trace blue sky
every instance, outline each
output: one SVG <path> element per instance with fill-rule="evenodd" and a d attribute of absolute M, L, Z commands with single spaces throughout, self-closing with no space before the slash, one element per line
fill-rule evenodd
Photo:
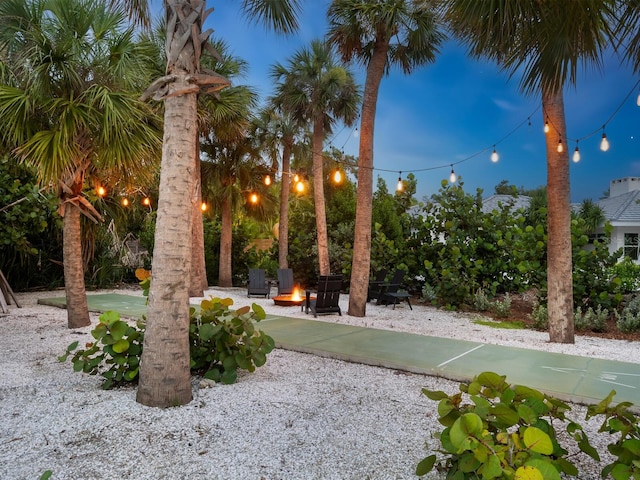
<path fill-rule="evenodd" d="M 465 192 L 474 193 L 476 188 L 483 188 L 485 197 L 493 193 L 495 185 L 504 180 L 519 187 L 535 188 L 546 184 L 545 138 L 539 97 L 527 97 L 519 91 L 517 75 L 510 79 L 490 62 L 468 59 L 464 48 L 451 40 L 445 43 L 435 63 L 421 67 L 408 77 L 396 69 L 382 80 L 376 116 L 374 152 L 374 178 L 381 176 L 393 190 L 399 174 L 415 173 L 418 183 L 417 199 L 437 192 L 443 179 L 448 178 L 452 164 L 456 173 L 463 178 Z M 603 70 L 581 72 L 576 86 L 565 91 L 565 111 L 569 141 L 563 140 L 571 155 L 578 139 L 582 159 L 579 163 L 570 162 L 571 200 L 577 202 L 587 198 L 597 200 L 608 190 L 611 179 L 640 175 L 640 108 L 636 104 L 638 75 L 610 54 Z M 249 62 L 249 73 L 241 83 L 253 86 L 265 98 L 273 92 L 268 72 L 275 62 L 285 64 L 298 49 L 323 36 L 326 30 L 326 0 L 304 0 L 300 32 L 290 37 L 274 34 L 261 25 L 253 24 L 241 14 L 239 0 L 210 1 L 207 6 L 215 8 L 206 25 L 230 45 L 230 53 Z M 326 140 L 347 154 L 358 155 L 358 139 L 351 128 L 343 130 L 338 126 L 336 135 Z M 611 146 L 607 153 L 599 150 L 603 124 Z M 364 84 L 364 72 L 361 66 L 351 65 L 352 69 L 360 83 Z M 496 164 L 489 158 L 494 145 L 501 158 Z"/>

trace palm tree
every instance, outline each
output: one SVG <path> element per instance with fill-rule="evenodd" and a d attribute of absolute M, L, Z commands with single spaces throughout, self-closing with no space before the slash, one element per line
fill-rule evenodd
<path fill-rule="evenodd" d="M 189 301 L 187 280 L 190 272 L 191 244 L 184 241 L 191 233 L 193 195 L 195 182 L 193 172 L 196 167 L 197 97 L 199 93 L 213 92 L 228 84 L 215 75 L 200 70 L 201 51 L 207 50 L 209 32 L 203 31 L 202 27 L 209 13 L 204 0 L 179 0 L 171 2 L 164 0 L 167 30 L 167 74 L 154 82 L 147 93 L 157 100 L 163 100 L 165 107 L 165 130 L 161 168 L 158 210 L 147 323 L 137 396 L 137 401 L 146 405 L 165 407 L 188 403 L 191 399 L 188 332 L 189 320 Z M 266 19 L 282 31 L 290 31 L 296 28 L 296 14 L 297 0 L 285 0 L 266 2 L 243 0 L 242 6 L 249 17 Z"/>
<path fill-rule="evenodd" d="M 563 95 L 563 88 L 567 82 L 575 85 L 579 63 L 601 66 L 602 53 L 610 37 L 610 20 L 616 6 L 615 0 L 577 0 L 570 2 L 541 2 L 537 0 L 504 0 L 500 2 L 481 2 L 474 0 L 444 0 L 445 15 L 453 31 L 468 45 L 470 54 L 475 57 L 483 56 L 497 61 L 500 67 L 511 75 L 522 71 L 521 88 L 526 94 L 541 94 L 544 119 L 551 127 L 546 137 L 548 216 L 548 254 L 547 261 L 549 334 L 551 342 L 574 343 L 573 309 L 572 260 L 571 255 L 569 158 L 567 149 L 559 150 L 559 142 L 567 143 Z"/>
<path fill-rule="evenodd" d="M 355 316 L 365 316 L 370 263 L 373 180 L 373 146 L 375 117 L 379 88 L 383 75 L 388 74 L 392 66 L 400 66 L 405 74 L 409 74 L 417 67 L 434 61 L 444 35 L 440 32 L 436 17 L 428 2 L 417 2 L 406 0 L 384 0 L 373 2 L 362 0 L 334 0 L 329 9 L 329 41 L 336 46 L 345 61 L 358 60 L 367 68 L 361 117 L 357 188 L 357 203 L 348 314 Z"/>
<path fill-rule="evenodd" d="M 11 147 L 14 155 L 37 168 L 40 183 L 57 190 L 60 213 L 63 217 L 63 260 L 69 329 L 90 325 L 85 289 L 81 242 L 81 213 L 98 222 L 101 217 L 83 194 L 90 176 L 109 170 L 123 177 L 152 172 L 160 147 L 158 130 L 152 111 L 138 98 L 146 79 L 149 50 L 146 44 L 134 41 L 134 29 L 128 26 L 123 9 L 111 9 L 99 2 L 86 2 L 75 0 L 7 0 L 0 3 L 0 51 L 4 52 L 4 65 L 11 73 L 12 83 L 0 85 L 0 127 L 4 144 Z"/>
<path fill-rule="evenodd" d="M 585 221 L 585 233 L 590 234 L 595 234 L 599 226 L 605 225 L 606 217 L 604 211 L 598 204 L 589 199 L 585 199 L 581 204 L 577 215 Z"/>
<path fill-rule="evenodd" d="M 280 185 L 280 207 L 278 227 L 278 264 L 281 269 L 288 268 L 288 241 L 289 197 L 291 186 L 290 162 L 295 149 L 300 145 L 296 140 L 303 133 L 302 126 L 279 108 L 276 101 L 273 97 L 270 101 L 271 106 L 263 110 L 254 124 L 255 128 L 253 134 L 260 143 L 266 148 L 266 152 L 272 163 L 272 173 L 278 170 L 278 157 L 281 147 L 282 153 L 282 173 Z"/>
<path fill-rule="evenodd" d="M 314 40 L 309 48 L 303 48 L 294 54 L 286 67 L 278 63 L 272 67 L 271 77 L 277 82 L 273 98 L 275 104 L 301 124 L 306 123 L 312 125 L 313 190 L 315 207 L 319 269 L 321 275 L 328 275 L 330 271 L 324 192 L 323 145 L 325 136 L 332 133 L 333 125 L 339 120 L 349 127 L 355 122 L 361 95 L 351 72 L 336 62 L 332 48 L 328 43 Z"/>

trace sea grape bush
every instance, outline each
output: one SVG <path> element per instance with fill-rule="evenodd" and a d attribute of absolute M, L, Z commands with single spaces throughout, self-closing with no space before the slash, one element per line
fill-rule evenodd
<path fill-rule="evenodd" d="M 581 450 L 599 461 L 598 453 L 591 446 L 580 425 L 568 419 L 565 415 L 570 409 L 568 404 L 529 387 L 508 385 L 505 377 L 492 372 L 482 372 L 469 383 L 460 385 L 460 392 L 450 395 L 440 391 L 422 390 L 427 397 L 438 402 L 439 422 L 446 427 L 439 435 L 440 453 L 445 455 L 436 468 L 447 472 L 446 478 L 450 480 L 485 479 L 561 480 L 561 473 L 573 476 L 577 475 L 577 469 L 567 458 L 568 451 L 559 444 L 553 422 L 559 421 L 565 424 L 568 434 L 577 441 Z M 426 474 L 436 466 L 437 455 L 429 455 L 417 465 L 416 474 L 420 476 Z M 471 401 L 465 403 L 465 398 Z"/>
<path fill-rule="evenodd" d="M 235 310 L 229 309 L 234 300 L 213 298 L 201 302 L 200 309 L 191 308 L 189 333 L 191 365 L 192 372 L 200 374 L 207 378 L 226 384 L 234 383 L 237 378 L 237 370 L 242 369 L 252 372 L 258 367 L 265 364 L 267 354 L 273 350 L 275 344 L 272 338 L 254 327 L 254 323 L 266 318 L 265 312 L 259 305 L 255 304 Z M 66 352 L 58 358 L 62 363 L 71 355 L 74 370 L 104 377 L 102 388 L 108 389 L 131 382 L 137 381 L 145 328 L 145 320 L 138 320 L 133 326 L 122 320 L 117 312 L 107 311 L 99 317 L 99 324 L 90 332 L 96 341 L 87 343 L 84 349 L 78 349 L 79 342 L 74 342 L 67 347 Z"/>

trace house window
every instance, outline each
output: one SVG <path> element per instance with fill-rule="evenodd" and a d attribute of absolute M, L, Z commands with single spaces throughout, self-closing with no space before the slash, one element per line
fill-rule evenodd
<path fill-rule="evenodd" d="M 588 238 L 588 242 L 589 244 L 593 244 L 597 242 L 600 243 L 605 242 L 603 241 L 607 240 L 606 235 L 603 233 L 598 233 L 596 234 L 589 234 Z"/>
<path fill-rule="evenodd" d="M 624 256 L 628 257 L 636 261 L 639 257 L 639 253 L 638 251 L 639 245 L 639 235 L 636 233 L 624 233 Z"/>

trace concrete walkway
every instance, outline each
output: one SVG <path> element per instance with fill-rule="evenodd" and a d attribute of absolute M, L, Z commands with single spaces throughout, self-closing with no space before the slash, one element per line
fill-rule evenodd
<path fill-rule="evenodd" d="M 273 337 L 278 347 L 347 361 L 448 378 L 459 381 L 468 381 L 483 371 L 492 371 L 506 376 L 509 383 L 520 384 L 535 388 L 566 401 L 589 404 L 597 403 L 608 395 L 611 390 L 616 390 L 615 402 L 628 401 L 640 407 L 640 364 L 621 362 L 465 341 L 433 337 L 400 332 L 273 315 L 266 317 L 257 327 Z M 87 295 L 90 311 L 116 310 L 124 316 L 137 317 L 146 313 L 146 297 L 118 294 Z M 65 298 L 38 299 L 40 304 L 65 307 Z"/>

